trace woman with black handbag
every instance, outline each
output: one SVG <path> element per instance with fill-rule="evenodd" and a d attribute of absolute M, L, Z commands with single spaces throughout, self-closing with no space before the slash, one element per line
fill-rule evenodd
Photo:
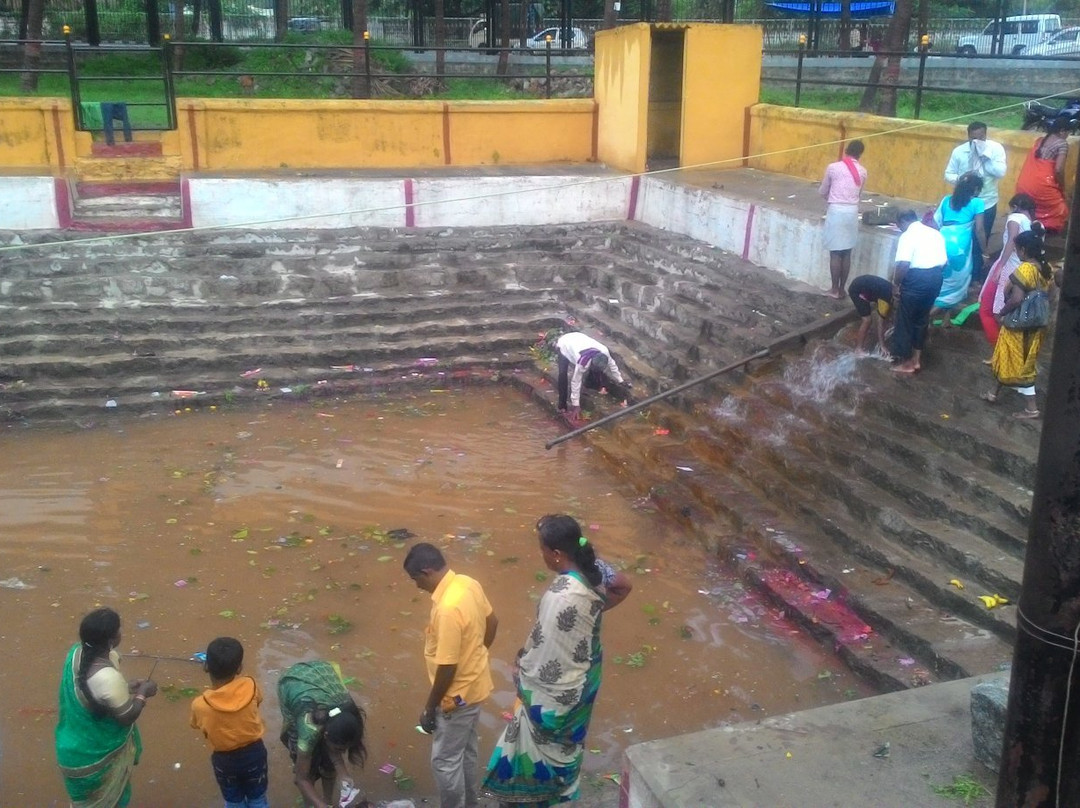
<path fill-rule="evenodd" d="M 1035 382 L 1038 355 L 1042 345 L 1049 319 L 1049 304 L 1048 291 L 1053 279 L 1052 269 L 1045 259 L 1045 250 L 1039 235 L 1028 230 L 1016 236 L 1015 249 L 1022 262 L 1008 281 L 1005 290 L 1005 304 L 999 316 L 1002 329 L 995 345 L 991 368 L 997 382 L 996 387 L 981 396 L 986 402 L 996 403 L 1003 387 L 1011 387 L 1024 397 L 1026 408 L 1012 417 L 1020 419 L 1037 419 L 1040 415 L 1035 396 Z"/>

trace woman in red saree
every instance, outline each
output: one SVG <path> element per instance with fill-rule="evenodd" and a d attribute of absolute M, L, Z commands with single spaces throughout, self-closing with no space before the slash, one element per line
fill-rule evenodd
<path fill-rule="evenodd" d="M 1021 169 L 1015 191 L 1031 196 L 1036 206 L 1036 218 L 1049 233 L 1064 233 L 1069 214 L 1064 194 L 1064 168 L 1068 151 L 1066 135 L 1066 124 L 1062 121 L 1055 121 L 1048 126 L 1048 134 L 1035 142 Z"/>

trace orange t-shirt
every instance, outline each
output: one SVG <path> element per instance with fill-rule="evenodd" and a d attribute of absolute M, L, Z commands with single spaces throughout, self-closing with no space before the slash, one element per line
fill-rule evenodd
<path fill-rule="evenodd" d="M 203 694 L 193 699 L 191 713 L 191 726 L 202 731 L 212 749 L 219 752 L 231 751 L 248 745 L 263 737 L 265 729 L 259 710 L 263 696 L 255 680 L 249 676 L 239 676 L 217 689 L 206 689 Z"/>

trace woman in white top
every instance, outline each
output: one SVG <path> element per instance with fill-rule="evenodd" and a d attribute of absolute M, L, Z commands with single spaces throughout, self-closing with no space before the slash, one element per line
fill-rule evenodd
<path fill-rule="evenodd" d="M 119 656 L 115 650 L 121 640 L 119 615 L 113 609 L 101 608 L 88 613 L 80 623 L 79 641 L 69 651 L 62 675 L 59 694 L 59 717 L 56 732 L 56 752 L 67 792 L 74 808 L 121 808 L 129 803 L 131 796 L 130 773 L 141 755 L 141 740 L 135 723 L 149 698 L 157 694 L 157 685 L 151 680 L 127 681 L 119 670 Z"/>
<path fill-rule="evenodd" d="M 1003 235 L 1003 248 L 997 260 L 990 269 L 980 291 L 979 300 L 979 317 L 986 337 L 991 346 L 996 343 L 1000 329 L 1000 325 L 997 319 L 1004 305 L 1004 291 L 1008 281 L 1020 263 L 1020 259 L 1015 250 L 1015 239 L 1020 233 L 1030 230 L 1035 217 L 1035 202 L 1029 194 L 1018 193 L 1009 202 L 1010 212 L 1006 220 Z"/>

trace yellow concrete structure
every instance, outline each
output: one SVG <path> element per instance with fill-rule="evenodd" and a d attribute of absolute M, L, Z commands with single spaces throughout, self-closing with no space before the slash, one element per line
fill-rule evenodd
<path fill-rule="evenodd" d="M 646 166 L 649 75 L 651 50 L 651 27 L 645 24 L 635 24 L 597 32 L 595 38 L 594 96 L 598 105 L 599 132 L 598 137 L 598 156 L 601 161 L 616 168 L 634 172 L 643 172 Z"/>
<path fill-rule="evenodd" d="M 762 30 L 756 26 L 697 24 L 649 24 L 641 23 L 598 32 L 595 41 L 596 54 L 594 91 L 599 110 L 598 159 L 614 167 L 639 173 L 649 167 L 672 165 L 690 166 L 742 157 L 746 144 L 746 120 L 749 108 L 759 100 Z"/>
<path fill-rule="evenodd" d="M 76 131 L 70 103 L 65 99 L 4 99 L 0 100 L 0 168 L 76 175 L 80 179 L 109 181 L 174 179 L 191 171 L 394 168 L 588 162 L 595 159 L 596 105 L 591 99 L 498 102 L 378 101 L 323 101 L 224 99 L 178 99 L 178 130 L 137 134 L 139 139 L 161 142 L 162 157 L 110 158 L 93 156 L 91 133 Z"/>
<path fill-rule="evenodd" d="M 815 110 L 759 104 L 751 110 L 749 166 L 760 169 L 820 181 L 826 164 L 838 159 L 844 141 L 862 139 L 867 147 L 862 159 L 869 173 L 867 190 L 935 205 L 952 188 L 944 182 L 944 171 L 952 150 L 967 138 L 965 125 L 927 123 L 864 114 Z M 1038 133 L 1012 130 L 992 130 L 989 137 L 1002 143 L 1006 151 L 1008 171 L 999 184 L 1001 208 L 1013 194 L 1020 169 Z M 1065 192 L 1071 198 L 1078 148 L 1071 148 L 1065 174 L 1070 186 Z"/>

